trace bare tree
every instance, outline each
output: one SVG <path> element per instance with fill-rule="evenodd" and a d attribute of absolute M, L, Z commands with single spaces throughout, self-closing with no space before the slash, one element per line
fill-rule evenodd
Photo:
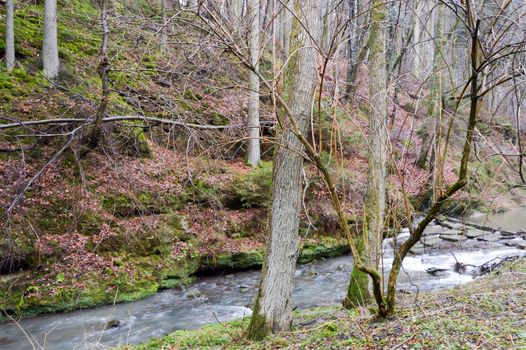
<path fill-rule="evenodd" d="M 300 213 L 302 209 L 302 175 L 304 159 L 302 153 L 304 147 L 294 132 L 306 134 L 309 123 L 313 95 L 317 84 L 317 52 L 315 45 L 321 39 L 321 0 L 294 0 L 295 15 L 293 20 L 292 53 L 286 69 L 283 96 L 284 105 L 289 106 L 290 118 L 282 119 L 279 144 L 275 152 L 273 179 L 273 197 L 270 212 L 270 229 L 267 246 L 267 254 L 261 276 L 259 292 L 253 310 L 253 314 L 249 328 L 250 337 L 258 339 L 270 333 L 290 330 L 292 319 L 292 296 L 296 264 L 300 246 L 298 236 Z"/>
<path fill-rule="evenodd" d="M 6 0 L 6 21 L 5 44 L 5 59 L 7 71 L 11 71 L 14 67 L 15 63 L 15 57 L 14 34 L 14 0 Z"/>
<path fill-rule="evenodd" d="M 250 64 L 254 67 L 249 72 L 249 89 L 248 112 L 247 124 L 249 135 L 247 146 L 247 163 L 253 167 L 257 166 L 260 160 L 260 154 L 259 101 L 259 93 L 260 85 L 259 78 L 257 74 L 259 57 L 259 39 L 260 26 L 259 22 L 260 0 L 248 0 L 247 15 L 247 19 L 249 23 L 249 38 Z"/>
<path fill-rule="evenodd" d="M 165 54 L 168 50 L 168 46 L 169 26 L 167 20 L 167 9 L 168 7 L 167 0 L 160 0 L 161 4 L 161 26 L 162 26 L 160 30 L 160 50 L 162 54 Z"/>
<path fill-rule="evenodd" d="M 363 262 L 378 269 L 385 218 L 387 151 L 386 150 L 388 140 L 386 124 L 387 116 L 387 81 L 386 46 L 387 24 L 387 7 L 384 0 L 373 0 L 371 4 L 371 27 L 368 45 L 370 49 L 369 68 L 369 121 L 368 136 L 369 140 L 368 159 L 367 194 L 364 216 L 365 220 L 362 237 L 358 241 L 358 245 Z M 369 298 L 368 286 L 369 282 L 366 274 L 355 267 L 352 273 L 347 295 L 344 301 L 344 306 L 352 306 L 362 304 Z"/>
<path fill-rule="evenodd" d="M 59 61 L 57 37 L 57 7 L 56 0 L 46 0 L 45 3 L 44 26 L 44 33 L 42 54 L 43 62 L 43 72 L 45 77 L 51 80 L 57 78 L 59 71 Z"/>

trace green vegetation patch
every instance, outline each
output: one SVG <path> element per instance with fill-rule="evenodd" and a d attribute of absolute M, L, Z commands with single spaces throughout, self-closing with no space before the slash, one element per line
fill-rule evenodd
<path fill-rule="evenodd" d="M 272 163 L 270 162 L 264 161 L 256 168 L 247 173 L 237 175 L 227 189 L 227 193 L 225 201 L 225 205 L 231 208 L 267 207 L 270 203 L 272 194 Z"/>

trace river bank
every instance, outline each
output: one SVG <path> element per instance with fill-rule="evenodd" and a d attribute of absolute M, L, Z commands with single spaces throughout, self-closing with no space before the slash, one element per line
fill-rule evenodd
<path fill-rule="evenodd" d="M 526 306 L 525 288 L 526 278 L 526 259 L 522 258 L 506 265 L 490 275 L 483 277 L 461 287 L 449 290 L 420 293 L 416 295 L 408 295 L 400 294 L 397 315 L 387 320 L 379 320 L 367 309 L 348 311 L 338 306 L 330 306 L 297 311 L 292 332 L 273 337 L 261 342 L 250 342 L 244 336 L 244 330 L 248 323 L 248 318 L 228 323 L 209 325 L 197 330 L 181 330 L 162 338 L 152 340 L 145 344 L 119 348 L 123 350 L 194 349 L 393 349 L 436 349 L 440 348 L 485 349 L 522 349 L 526 347 L 526 333 L 524 329 Z"/>
<path fill-rule="evenodd" d="M 29 285 L 25 290 L 18 292 L 11 292 L 10 286 L 20 283 L 20 279 L 36 280 L 29 272 L 0 276 L 0 310 L 4 311 L 0 317 L 0 321 L 5 321 L 9 319 L 6 313 L 16 317 L 36 316 L 40 314 L 66 312 L 81 309 L 86 309 L 104 305 L 136 301 L 146 298 L 166 289 L 183 289 L 191 285 L 197 275 L 220 275 L 226 272 L 237 272 L 261 267 L 264 257 L 264 252 L 262 248 L 238 252 L 225 252 L 214 255 L 188 255 L 183 259 L 174 260 L 164 259 L 132 259 L 133 264 L 130 268 L 136 273 L 133 279 L 126 275 L 126 282 L 134 283 L 128 290 L 109 287 L 114 285 L 115 281 L 111 281 L 108 285 L 99 285 L 92 283 L 88 283 L 81 289 L 77 290 L 75 294 L 55 292 L 47 294 L 41 293 L 46 287 L 53 288 L 49 285 Z M 299 264 L 305 264 L 316 260 L 340 256 L 349 251 L 347 240 L 328 237 L 319 237 L 315 239 L 306 240 L 298 260 Z M 64 284 L 63 278 L 54 281 L 57 285 Z"/>
<path fill-rule="evenodd" d="M 208 324 L 223 323 L 249 315 L 257 287 L 259 271 L 255 270 L 234 273 L 230 270 L 216 270 L 219 275 L 198 276 L 195 282 L 180 289 L 165 290 L 150 297 L 135 302 L 112 305 L 69 313 L 60 313 L 22 319 L 18 325 L 11 322 L 0 324 L 0 333 L 4 335 L 3 340 L 11 349 L 20 350 L 32 349 L 31 343 L 52 349 L 106 349 L 120 345 L 144 343 L 153 337 L 165 336 L 179 329 L 195 329 Z M 398 286 L 401 295 L 410 294 L 415 298 L 424 291 L 440 290 L 458 287 L 487 272 L 489 266 L 505 257 L 524 256 L 526 251 L 519 243 L 523 241 L 523 232 L 511 232 L 459 223 L 452 219 L 441 218 L 427 228 L 421 244 L 404 260 L 404 272 L 399 275 Z M 298 266 L 296 274 L 296 286 L 293 299 L 296 308 L 302 309 L 324 305 L 338 305 L 344 296 L 352 266 L 352 258 L 348 255 L 324 259 Z M 384 251 L 385 273 L 388 274 L 393 256 L 392 245 L 404 240 L 408 233 L 404 230 L 394 239 L 389 238 L 384 241 Z M 312 246 L 304 251 L 302 260 L 312 257 L 314 253 L 304 254 L 310 250 L 324 251 Z M 216 259 L 222 268 L 228 267 L 225 262 L 233 260 Z M 257 261 L 256 255 L 245 261 Z M 30 334 L 29 339 L 20 329 Z"/>

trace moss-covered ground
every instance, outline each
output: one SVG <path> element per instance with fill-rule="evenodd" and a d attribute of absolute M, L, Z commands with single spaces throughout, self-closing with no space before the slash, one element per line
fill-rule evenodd
<path fill-rule="evenodd" d="M 526 349 L 526 298 L 525 294 L 526 272 L 526 259 L 521 259 L 507 265 L 491 275 L 480 278 L 471 283 L 451 290 L 400 296 L 398 310 L 395 316 L 384 320 L 377 319 L 367 307 L 348 311 L 339 306 L 320 307 L 295 312 L 292 332 L 276 335 L 259 342 L 249 342 L 244 335 L 249 319 L 238 320 L 230 323 L 209 325 L 197 330 L 181 330 L 162 338 L 152 340 L 145 344 L 121 348 L 121 350 L 239 349 L 408 349 Z"/>

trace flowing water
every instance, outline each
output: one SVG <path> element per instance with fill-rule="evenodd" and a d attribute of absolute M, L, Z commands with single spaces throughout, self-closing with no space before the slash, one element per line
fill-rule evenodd
<path fill-rule="evenodd" d="M 193 329 L 209 323 L 226 321 L 250 315 L 250 306 L 254 298 L 259 271 L 246 271 L 233 274 L 200 278 L 186 290 L 168 290 L 160 292 L 153 296 L 139 301 L 62 314 L 45 315 L 22 320 L 19 325 L 7 322 L 0 324 L 0 350 L 50 349 L 54 350 L 85 349 L 103 349 L 124 344 L 143 342 L 150 338 L 162 336 L 179 329 Z M 448 244 L 439 247 L 427 248 L 417 254 L 406 258 L 400 275 L 398 288 L 410 292 L 451 288 L 469 282 L 474 278 L 472 274 L 459 274 L 452 270 L 456 261 L 469 265 L 479 265 L 498 257 L 526 255 L 526 251 L 496 242 L 483 242 L 475 240 L 467 240 L 462 243 Z M 294 300 L 298 308 L 339 303 L 344 296 L 352 266 L 352 258 L 347 255 L 297 267 Z M 385 241 L 384 246 L 386 251 L 384 256 L 385 274 L 389 271 L 392 254 L 391 242 Z M 432 267 L 448 270 L 436 276 L 429 274 L 425 270 Z M 106 329 L 107 323 L 118 319 L 119 327 Z M 513 218 L 524 220 L 525 209 Z M 492 216 L 492 222 L 499 224 L 499 216 Z M 408 235 L 403 232 L 397 239 L 402 240 Z"/>
<path fill-rule="evenodd" d="M 476 223 L 487 226 L 513 231 L 526 231 L 526 207 L 519 207 L 499 213 L 495 213 L 489 214 L 479 213 L 471 216 L 466 220 L 468 221 Z"/>

